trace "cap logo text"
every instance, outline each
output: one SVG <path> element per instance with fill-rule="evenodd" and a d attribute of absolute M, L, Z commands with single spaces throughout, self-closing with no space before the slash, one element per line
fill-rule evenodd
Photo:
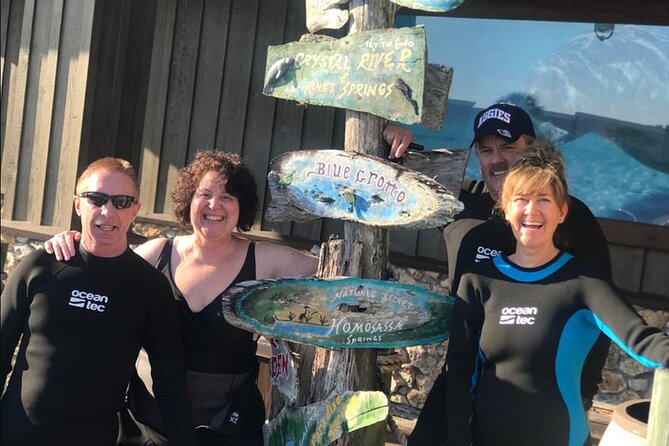
<path fill-rule="evenodd" d="M 477 128 L 481 126 L 483 123 L 489 119 L 497 119 L 502 121 L 508 124 L 511 122 L 511 114 L 500 109 L 490 109 L 483 114 L 479 119 L 478 123 Z"/>

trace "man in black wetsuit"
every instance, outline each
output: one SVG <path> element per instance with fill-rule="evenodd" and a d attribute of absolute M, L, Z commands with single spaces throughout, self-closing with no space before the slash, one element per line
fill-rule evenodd
<path fill-rule="evenodd" d="M 535 138 L 535 131 L 529 115 L 521 108 L 508 104 L 495 104 L 477 114 L 473 123 L 474 137 L 472 143 L 476 149 L 483 181 L 465 180 L 459 196 L 465 207 L 464 211 L 455 217 L 455 221 L 444 228 L 443 233 L 447 247 L 449 275 L 453 294 L 457 289 L 459 280 L 465 268 L 475 262 L 494 257 L 502 252 L 510 254 L 515 250 L 515 241 L 511 229 L 493 210 L 509 168 L 518 156 Z M 556 244 L 577 257 L 589 259 L 601 266 L 607 278 L 611 276 L 610 257 L 606 240 L 594 216 L 584 203 L 572 196 L 569 213 L 564 223 L 559 226 L 556 232 Z M 446 363 L 429 393 L 409 441 L 410 446 L 437 446 L 443 444 L 446 438 Z M 584 368 L 581 391 L 586 408 L 590 407 L 593 397 L 597 392 L 603 366 L 610 342 L 604 335 L 600 337 Z M 394 126 L 387 126 L 383 135 L 391 146 L 391 158 L 401 157 L 412 140 L 410 130 Z"/>
<path fill-rule="evenodd" d="M 69 262 L 59 262 L 41 250 L 28 255 L 11 275 L 1 298 L 0 329 L 0 376 L 3 386 L 11 370 L 9 382 L 0 402 L 0 442 L 4 445 L 88 445 L 115 446 L 118 432 L 117 412 L 124 406 L 125 394 L 140 347 L 146 348 L 153 365 L 153 386 L 172 445 L 195 445 L 195 434 L 185 380 L 185 366 L 179 334 L 176 309 L 169 284 L 162 274 L 128 248 L 127 232 L 140 207 L 137 201 L 138 185 L 134 170 L 127 161 L 105 157 L 93 163 L 83 172 L 77 183 L 74 204 L 82 223 L 82 238 L 77 250 L 81 253 Z M 20 339 L 21 344 L 12 370 L 12 358 Z"/>

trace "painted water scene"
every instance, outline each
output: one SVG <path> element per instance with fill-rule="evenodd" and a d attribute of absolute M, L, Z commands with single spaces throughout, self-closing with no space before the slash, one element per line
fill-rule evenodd
<path fill-rule="evenodd" d="M 389 348 L 439 342 L 448 338 L 454 298 L 437 294 L 416 286 L 369 279 L 351 278 L 329 279 L 289 279 L 245 282 L 230 290 L 223 298 L 224 315 L 231 324 L 266 335 L 328 348 Z"/>

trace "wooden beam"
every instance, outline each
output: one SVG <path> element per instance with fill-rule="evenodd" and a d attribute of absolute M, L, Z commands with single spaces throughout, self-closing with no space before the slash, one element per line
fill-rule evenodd
<path fill-rule="evenodd" d="M 659 368 L 655 370 L 653 387 L 648 422 L 648 428 L 645 445 L 650 446 L 665 445 L 669 444 L 669 423 L 666 421 L 669 420 L 669 369 Z"/>
<path fill-rule="evenodd" d="M 2 142 L 1 190 L 4 197 L 4 218 L 14 218 L 14 205 L 17 187 L 21 146 L 21 136 L 23 127 L 26 92 L 28 83 L 28 70 L 30 59 L 30 44 L 32 36 L 35 5 L 34 0 L 26 0 L 23 5 L 21 20 L 20 34 L 15 37 L 19 40 L 17 60 L 9 73 L 9 85 L 7 89 L 7 107 L 3 109 L 5 124 L 3 129 Z"/>
<path fill-rule="evenodd" d="M 597 218 L 598 222 L 604 233 L 608 242 L 625 246 L 638 247 L 662 251 L 669 251 L 669 227 L 642 223 L 621 221 L 603 218 Z"/>
<path fill-rule="evenodd" d="M 69 227 L 72 221 L 72 196 L 74 192 L 80 151 L 85 98 L 88 81 L 89 59 L 94 10 L 98 2 L 85 0 L 65 2 L 63 17 L 63 32 L 60 45 L 59 64 L 57 74 L 58 84 L 52 122 L 62 122 L 62 127 L 56 126 L 53 137 L 55 146 L 59 152 L 57 173 L 55 178 L 57 187 L 53 210 L 53 226 Z"/>
<path fill-rule="evenodd" d="M 141 168 L 139 173 L 140 181 L 140 201 L 142 205 L 141 213 L 144 214 L 156 212 L 156 198 L 158 187 L 158 177 L 162 148 L 162 137 L 165 120 L 165 115 L 174 32 L 176 11 L 176 0 L 160 0 L 156 10 L 155 34 L 153 40 L 153 53 L 151 57 L 151 63 L 142 144 Z"/>
<path fill-rule="evenodd" d="M 33 115 L 34 123 L 29 132 L 24 127 L 24 140 L 22 144 L 23 150 L 28 150 L 32 152 L 32 156 L 29 162 L 27 213 L 27 219 L 36 225 L 41 223 L 47 172 L 48 155 L 51 142 L 51 128 L 52 114 L 56 85 L 56 75 L 63 9 L 63 0 L 56 0 L 46 3 L 39 3 L 37 12 L 33 43 L 35 50 L 31 56 L 39 59 L 39 70 L 36 74 L 28 97 L 35 96 L 29 102 L 32 107 L 34 103 Z"/>

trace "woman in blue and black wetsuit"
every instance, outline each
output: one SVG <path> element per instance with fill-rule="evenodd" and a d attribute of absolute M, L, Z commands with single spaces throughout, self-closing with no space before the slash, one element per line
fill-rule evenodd
<path fill-rule="evenodd" d="M 502 446 L 506 445 L 581 446 L 590 444 L 590 436 L 579 388 L 582 365 L 599 333 L 603 332 L 643 365 L 653 367 L 669 367 L 669 337 L 659 329 L 649 327 L 621 297 L 596 265 L 559 250 L 553 242 L 555 230 L 564 220 L 569 208 L 563 161 L 553 148 L 539 143 L 529 147 L 514 164 L 505 181 L 499 205 L 516 238 L 516 249 L 513 255 L 499 255 L 492 260 L 475 264 L 464 274 L 460 282 L 448 353 L 448 445 Z"/>

